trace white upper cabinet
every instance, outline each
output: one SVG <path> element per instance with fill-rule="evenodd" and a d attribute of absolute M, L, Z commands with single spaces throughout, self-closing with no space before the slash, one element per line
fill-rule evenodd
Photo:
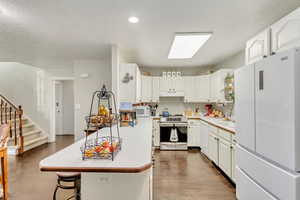
<path fill-rule="evenodd" d="M 184 79 L 181 77 L 161 77 L 160 80 L 160 96 L 175 96 L 173 97 L 179 96 L 183 97 L 184 95 Z"/>
<path fill-rule="evenodd" d="M 210 75 L 201 75 L 196 77 L 196 98 L 198 102 L 208 102 L 210 98 Z"/>
<path fill-rule="evenodd" d="M 210 75 L 203 75 L 199 76 L 185 76 L 184 79 L 184 86 L 185 102 L 208 102 L 210 98 Z"/>
<path fill-rule="evenodd" d="M 224 92 L 225 86 L 225 79 L 228 74 L 232 74 L 234 70 L 230 69 L 219 69 L 221 70 L 217 71 L 210 75 L 210 101 L 215 102 L 226 102 L 225 95 L 225 90 Z"/>
<path fill-rule="evenodd" d="M 152 102 L 159 102 L 159 98 L 160 84 L 160 78 L 158 77 L 152 77 Z"/>
<path fill-rule="evenodd" d="M 153 80 L 151 76 L 147 76 L 143 75 L 141 77 L 141 101 L 144 102 L 151 102 L 152 100 L 152 92 Z"/>
<path fill-rule="evenodd" d="M 192 102 L 194 101 L 195 89 L 195 77 L 193 76 L 185 76 L 184 79 L 184 94 L 185 92 L 184 101 L 187 102 Z"/>
<path fill-rule="evenodd" d="M 272 50 L 273 53 L 276 53 L 280 51 L 286 50 L 292 47 L 298 47 L 300 44 L 300 8 L 299 8 L 294 11 L 288 15 L 284 17 L 276 23 L 271 26 Z"/>
<path fill-rule="evenodd" d="M 130 102 L 134 103 L 136 102 L 140 102 L 141 94 L 140 95 L 141 89 L 141 82 L 140 77 L 141 77 L 139 68 L 137 64 L 131 63 L 125 63 L 127 64 L 122 64 L 120 65 L 119 78 L 119 96 L 120 102 Z"/>
<path fill-rule="evenodd" d="M 268 28 L 251 39 L 247 42 L 246 46 L 245 59 L 246 65 L 249 64 L 253 63 L 262 59 L 270 55 L 270 29 Z"/>

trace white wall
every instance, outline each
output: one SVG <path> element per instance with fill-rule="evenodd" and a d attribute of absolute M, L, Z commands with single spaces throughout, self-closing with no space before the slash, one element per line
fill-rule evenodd
<path fill-rule="evenodd" d="M 75 76 L 74 84 L 74 88 L 75 106 L 80 105 L 80 109 L 75 109 L 75 140 L 81 139 L 84 135 L 83 130 L 87 127 L 84 119 L 85 116 L 88 116 L 89 112 L 92 95 L 94 91 L 99 90 L 104 83 L 110 91 L 111 89 L 112 78 L 111 71 L 111 60 L 109 59 L 107 60 L 82 60 L 74 62 L 74 78 Z M 82 73 L 89 74 L 89 78 L 79 78 Z"/>
<path fill-rule="evenodd" d="M 245 65 L 245 51 L 243 50 L 234 55 L 217 64 L 213 69 L 213 70 L 217 70 L 223 68 L 228 68 L 235 69 L 241 67 Z"/>
<path fill-rule="evenodd" d="M 50 110 L 50 97 L 51 93 L 49 89 L 50 85 L 50 78 L 48 73 L 44 70 L 39 69 L 32 66 L 19 63 L 11 62 L 0 62 L 0 93 L 17 105 L 22 105 L 24 110 L 25 115 L 29 116 L 32 120 L 38 124 L 46 133 L 49 133 L 50 127 L 49 121 L 51 116 L 49 114 Z"/>
<path fill-rule="evenodd" d="M 66 81 L 62 81 L 63 91 L 63 98 L 62 96 L 63 102 L 63 134 L 66 135 L 74 135 L 74 121 L 75 117 L 74 112 L 74 81 L 68 80 Z"/>

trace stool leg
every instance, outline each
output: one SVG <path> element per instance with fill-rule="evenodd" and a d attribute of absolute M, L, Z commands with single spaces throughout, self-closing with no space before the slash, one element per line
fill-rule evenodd
<path fill-rule="evenodd" d="M 57 185 L 54 192 L 53 196 L 53 200 L 56 200 L 56 194 L 59 187 L 57 186 L 59 185 Z"/>
<path fill-rule="evenodd" d="M 81 199 L 80 194 L 81 190 L 80 192 L 81 188 L 81 181 L 80 183 L 81 179 L 76 179 L 75 183 L 76 185 L 75 184 L 75 189 L 76 195 L 75 193 L 76 197 L 76 200 L 80 200 Z"/>

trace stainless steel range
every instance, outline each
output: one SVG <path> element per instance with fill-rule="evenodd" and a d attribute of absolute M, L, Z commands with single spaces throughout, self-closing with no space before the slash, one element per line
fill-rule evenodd
<path fill-rule="evenodd" d="M 187 148 L 187 129 L 188 125 L 186 117 L 185 117 L 181 115 L 174 115 L 176 116 L 162 117 L 161 116 L 160 123 L 160 150 L 186 150 Z"/>

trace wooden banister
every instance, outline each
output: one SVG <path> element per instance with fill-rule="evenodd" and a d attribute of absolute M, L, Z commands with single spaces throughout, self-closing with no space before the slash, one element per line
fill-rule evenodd
<path fill-rule="evenodd" d="M 10 129 L 9 132 L 9 136 L 10 138 L 14 138 L 14 145 L 17 146 L 18 150 L 18 154 L 22 154 L 24 151 L 24 147 L 23 126 L 22 119 L 23 115 L 23 111 L 22 106 L 16 106 L 10 101 L 2 95 L 0 93 L 0 125 L 7 124 L 8 124 Z"/>

